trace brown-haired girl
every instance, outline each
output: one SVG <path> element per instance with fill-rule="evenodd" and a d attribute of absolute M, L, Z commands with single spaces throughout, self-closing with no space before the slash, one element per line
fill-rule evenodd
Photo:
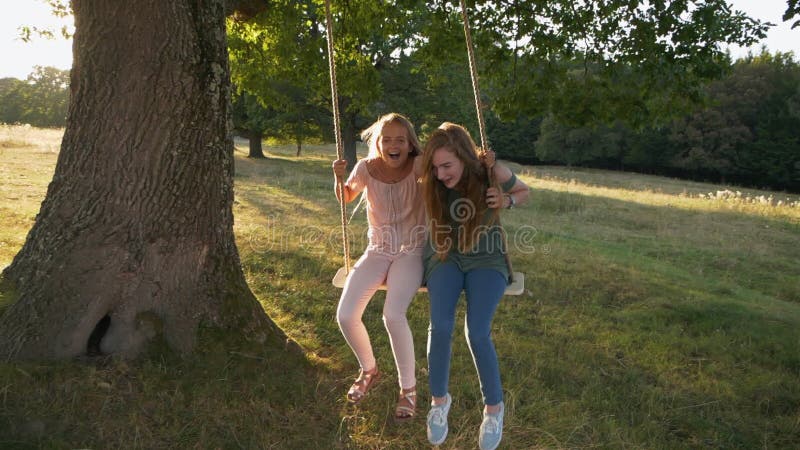
<path fill-rule="evenodd" d="M 432 399 L 427 421 L 427 436 L 432 445 L 444 443 L 448 433 L 447 417 L 452 400 L 448 388 L 452 337 L 455 323 L 456 307 L 462 290 L 466 295 L 466 337 L 477 370 L 484 401 L 483 416 L 479 437 L 480 449 L 495 449 L 501 440 L 504 410 L 503 396 L 497 357 L 490 333 L 493 316 L 507 285 L 509 277 L 502 234 L 497 218 L 499 208 L 511 208 L 527 200 L 530 189 L 503 164 L 485 163 L 493 172 L 496 185 L 490 185 L 488 174 L 475 143 L 464 127 L 451 123 L 444 123 L 428 138 L 423 155 L 423 189 L 428 215 L 430 239 L 423 256 L 425 275 L 430 301 L 430 324 L 428 338 L 429 381 Z"/>

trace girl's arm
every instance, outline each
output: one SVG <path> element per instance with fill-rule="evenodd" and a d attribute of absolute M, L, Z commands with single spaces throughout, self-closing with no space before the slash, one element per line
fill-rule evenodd
<path fill-rule="evenodd" d="M 341 201 L 338 185 L 340 180 L 344 180 L 347 161 L 342 159 L 343 160 L 337 160 L 333 162 L 332 166 L 335 177 L 334 190 L 337 200 Z M 345 203 L 349 203 L 357 197 L 359 193 L 351 189 L 345 182 L 344 187 Z"/>
<path fill-rule="evenodd" d="M 507 192 L 503 193 L 494 188 L 487 189 L 487 204 L 492 208 L 507 208 L 525 203 L 528 199 L 530 188 L 523 182 L 518 177 L 513 186 Z M 510 180 L 513 174 L 510 169 L 501 163 L 495 163 L 493 169 L 495 178 L 498 184 L 502 184 Z"/>

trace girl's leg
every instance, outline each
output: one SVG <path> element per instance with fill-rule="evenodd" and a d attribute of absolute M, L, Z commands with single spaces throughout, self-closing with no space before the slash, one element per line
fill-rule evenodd
<path fill-rule="evenodd" d="M 390 265 L 386 281 L 387 290 L 383 313 L 383 320 L 389 336 L 398 373 L 398 381 L 402 389 L 408 389 L 416 386 L 415 373 L 415 358 L 412 334 L 407 319 L 407 309 L 421 284 L 423 273 L 421 254 L 404 254 L 396 258 Z"/>
<path fill-rule="evenodd" d="M 456 306 L 461 292 L 464 286 L 464 275 L 455 263 L 445 262 L 437 267 L 431 274 L 427 283 L 430 301 L 430 323 L 428 335 L 428 347 L 427 351 L 429 370 L 429 380 L 430 390 L 433 397 L 444 398 L 448 392 L 448 386 L 451 354 L 452 338 L 454 326 Z"/>
<path fill-rule="evenodd" d="M 352 269 L 344 287 L 337 310 L 337 321 L 344 337 L 356 356 L 363 371 L 371 371 L 377 366 L 367 331 L 361 319 L 365 309 L 377 288 L 383 283 L 389 263 L 389 259 L 381 255 L 366 251 Z"/>
<path fill-rule="evenodd" d="M 498 405 L 503 399 L 498 361 L 494 345 L 491 336 L 491 325 L 493 317 L 500 300 L 505 292 L 506 280 L 499 271 L 488 269 L 476 269 L 467 273 L 465 277 L 465 287 L 467 306 L 465 332 L 470 350 L 478 373 L 484 404 L 489 405 Z"/>

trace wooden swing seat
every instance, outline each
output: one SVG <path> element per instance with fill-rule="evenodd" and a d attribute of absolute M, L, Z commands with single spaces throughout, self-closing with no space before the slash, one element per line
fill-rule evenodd
<path fill-rule="evenodd" d="M 513 282 L 506 286 L 505 295 L 509 295 L 514 296 L 523 294 L 524 288 L 524 274 L 520 272 L 514 272 L 513 278 Z M 345 267 L 340 267 L 332 280 L 333 285 L 338 288 L 344 288 L 348 273 Z M 427 286 L 421 286 L 418 290 L 418 292 L 427 292 Z M 379 290 L 385 290 L 386 288 L 385 283 L 379 287 Z"/>

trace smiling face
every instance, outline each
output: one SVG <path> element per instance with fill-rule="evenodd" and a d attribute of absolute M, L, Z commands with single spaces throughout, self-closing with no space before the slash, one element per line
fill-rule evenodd
<path fill-rule="evenodd" d="M 459 183 L 464 171 L 464 164 L 456 155 L 453 151 L 446 147 L 440 147 L 434 151 L 432 158 L 433 172 L 434 176 L 448 188 L 453 189 Z"/>
<path fill-rule="evenodd" d="M 378 139 L 377 144 L 378 153 L 382 160 L 391 168 L 402 168 L 408 160 L 412 148 L 409 141 L 406 128 L 401 123 L 391 122 L 387 122 L 384 126 Z"/>

